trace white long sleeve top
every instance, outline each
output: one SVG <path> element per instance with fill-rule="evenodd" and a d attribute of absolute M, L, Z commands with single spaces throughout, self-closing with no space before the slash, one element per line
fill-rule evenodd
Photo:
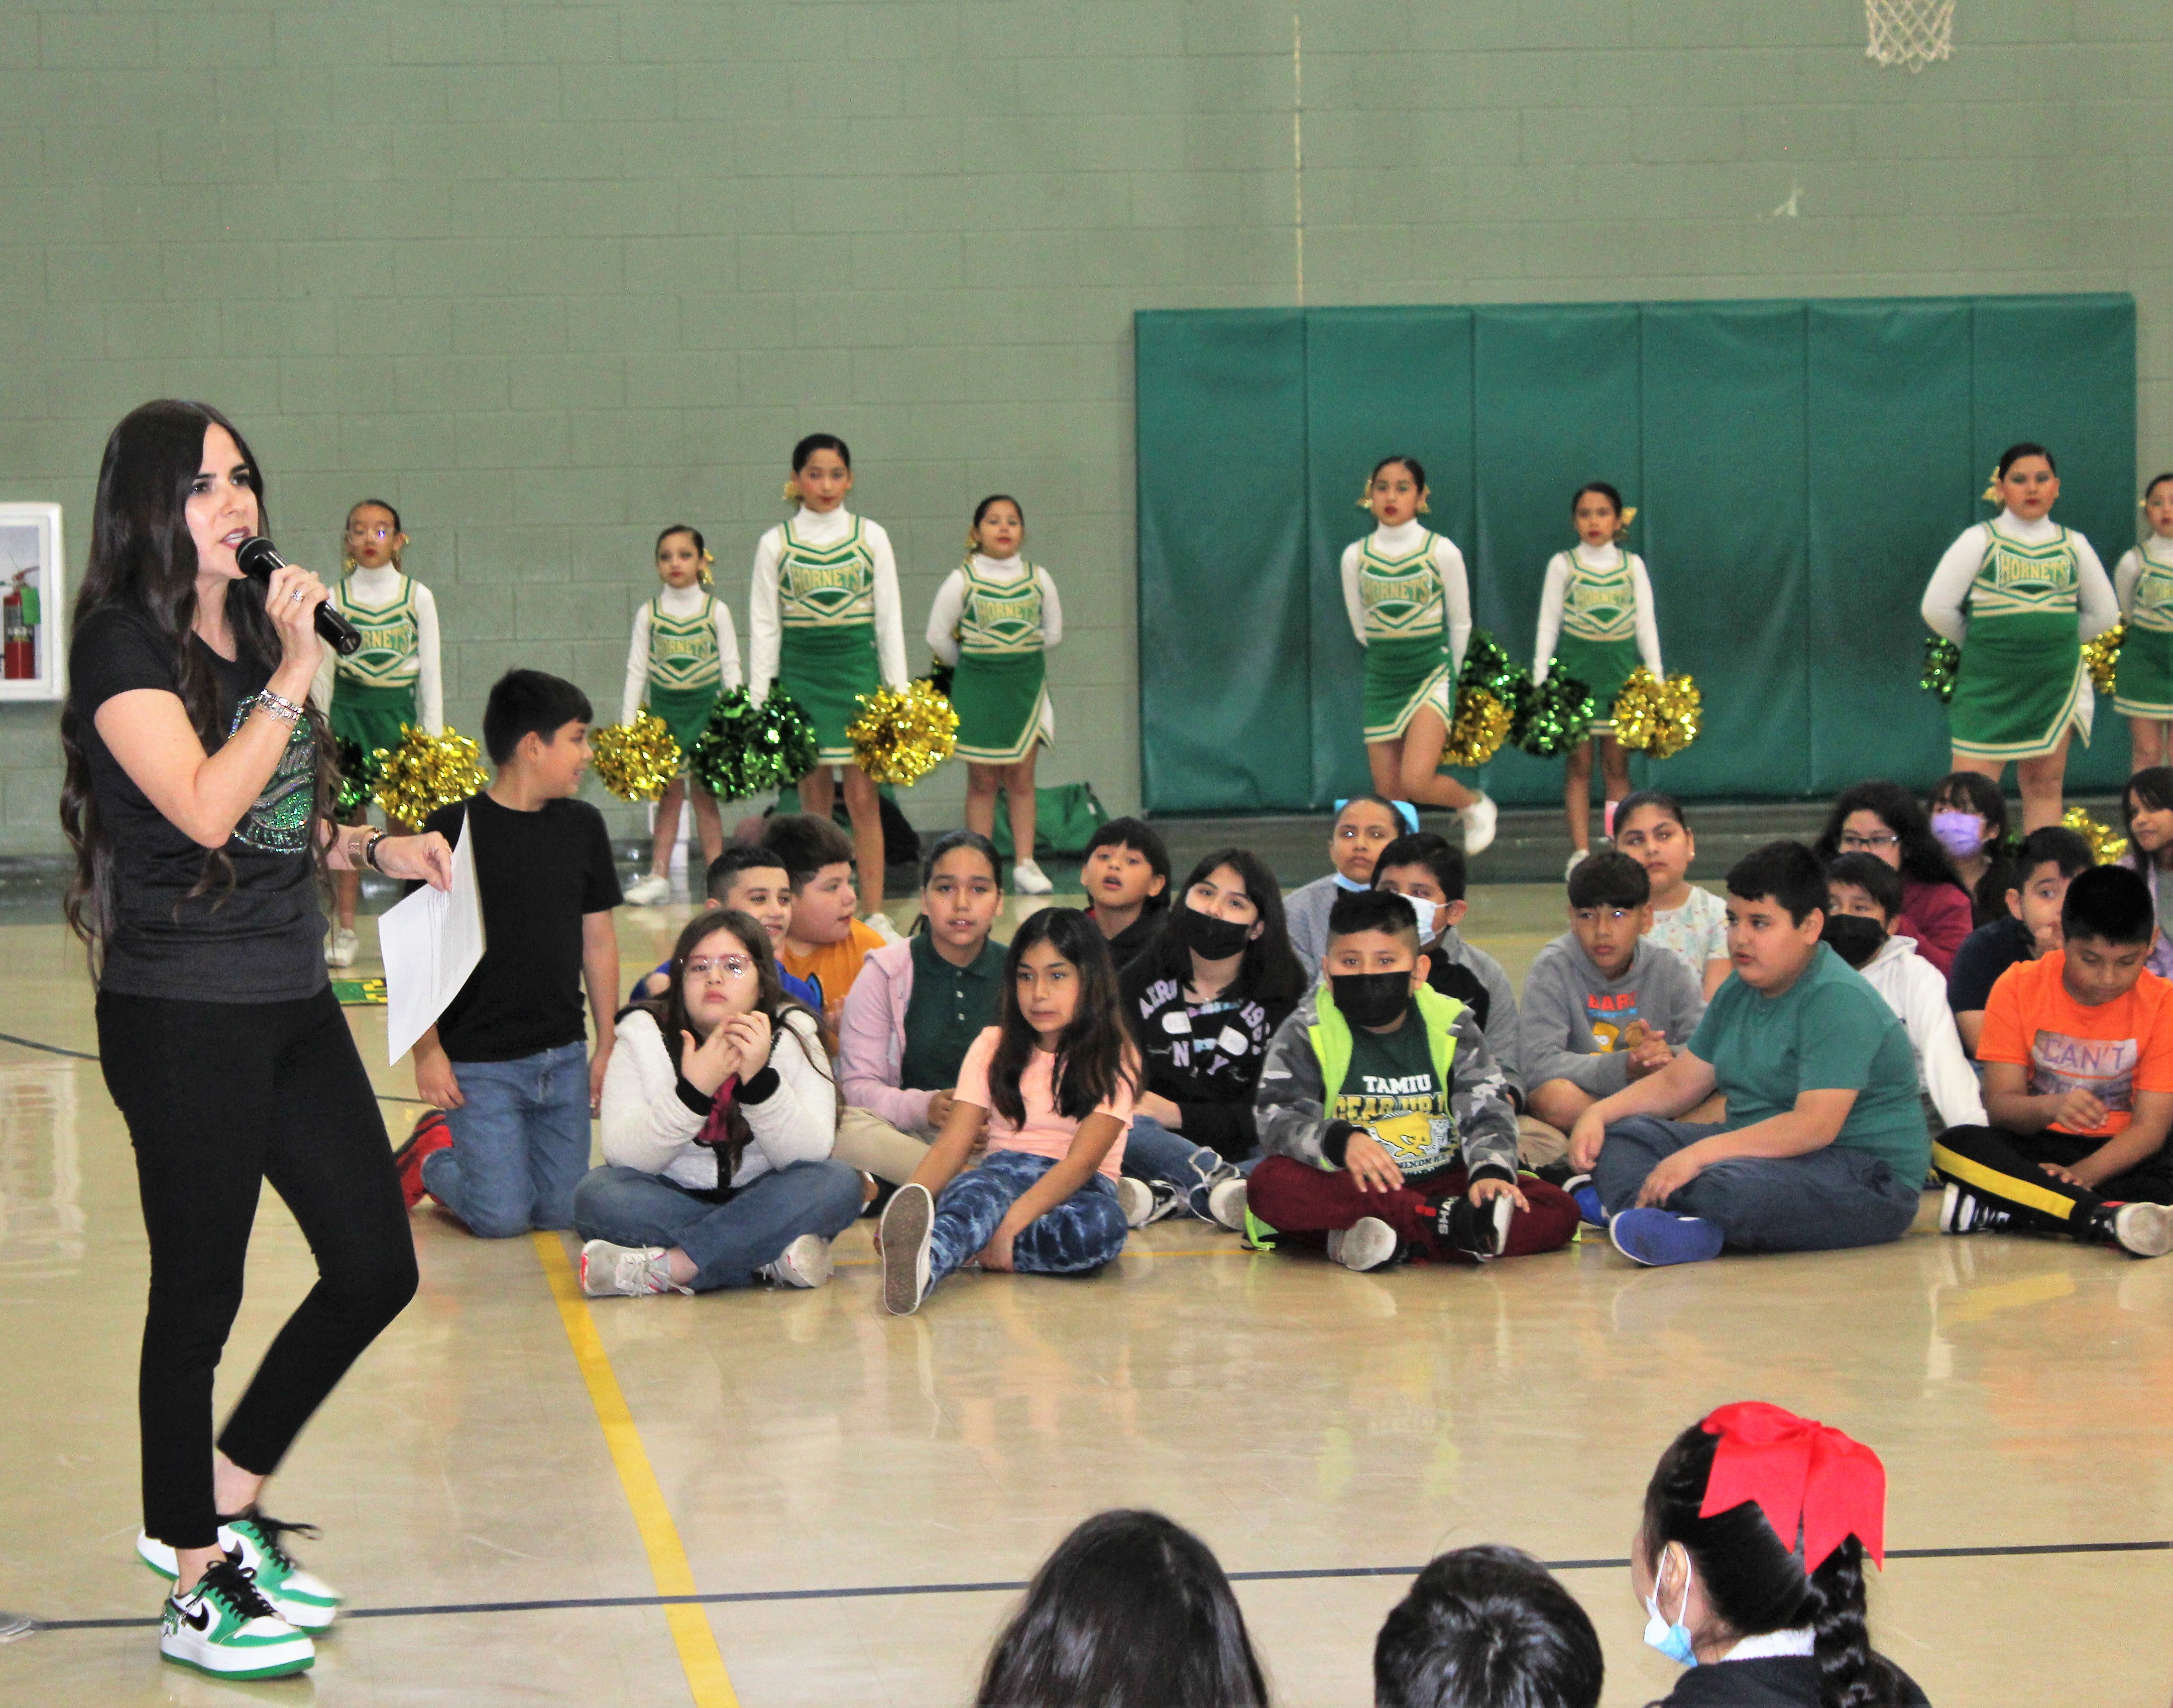
<path fill-rule="evenodd" d="M 1946 1126 L 1987 1124 L 1979 1081 L 1963 1049 L 1948 1000 L 1946 982 L 1934 967 L 1917 953 L 1915 940 L 1906 935 L 1891 936 L 1862 972 L 1904 1024 L 1916 1058 L 1920 1091 L 1928 1094 Z"/>
<path fill-rule="evenodd" d="M 1361 647 L 1367 644 L 1363 601 L 1360 590 L 1360 568 L 1368 538 L 1383 556 L 1393 558 L 1406 557 L 1416 551 L 1428 530 L 1415 520 L 1388 528 L 1379 528 L 1347 547 L 1340 562 L 1341 584 L 1347 614 L 1354 635 Z M 1467 568 L 1460 550 L 1446 535 L 1434 534 L 1432 557 L 1442 588 L 1453 676 L 1461 670 L 1472 627 Z"/>
<path fill-rule="evenodd" d="M 1544 683 L 1558 644 L 1572 558 L 1593 571 L 1611 571 L 1620 566 L 1626 554 L 1613 542 L 1594 548 L 1581 541 L 1571 551 L 1556 553 L 1549 562 L 1544 578 L 1537 626 L 1533 672 L 1534 682 Z M 1641 660 L 1655 678 L 1664 681 L 1653 595 L 1646 565 L 1636 554 L 1628 554 L 1635 607 L 1636 638 Z"/>
<path fill-rule="evenodd" d="M 623 691 L 621 724 L 630 724 L 646 698 L 650 660 L 650 600 L 644 600 L 634 617 Z M 735 623 L 728 603 L 720 597 L 714 599 L 714 620 L 723 689 L 741 687 L 744 679 Z M 663 586 L 655 597 L 668 616 L 682 619 L 696 614 L 704 595 L 714 596 L 712 590 L 696 585 L 683 588 Z"/>
<path fill-rule="evenodd" d="M 707 1121 L 707 1110 L 698 1113 L 679 1094 L 679 1075 L 655 1019 L 644 1010 L 634 1010 L 619 1018 L 601 1102 L 601 1144 L 606 1162 L 665 1177 L 691 1189 L 710 1190 L 719 1185 L 717 1151 L 694 1142 Z M 739 1102 L 752 1136 L 742 1152 L 730 1184 L 738 1188 L 797 1162 L 824 1159 L 832 1154 L 837 1123 L 837 1091 L 828 1071 L 815 1065 L 824 1059 L 815 1023 L 806 1013 L 788 1010 L 782 1024 L 795 1037 L 775 1037 L 769 1062 L 778 1082 L 761 1101 Z"/>
<path fill-rule="evenodd" d="M 765 698 L 778 673 L 783 631 L 779 610 L 779 569 L 784 549 L 784 530 L 781 525 L 764 532 L 754 556 L 750 602 L 748 692 L 757 704 Z M 880 671 L 885 685 L 901 692 L 909 683 L 903 629 L 902 607 L 893 552 L 887 533 L 879 524 L 861 518 L 865 540 L 873 563 L 874 624 Z M 846 538 L 855 519 L 844 507 L 820 515 L 802 505 L 791 522 L 795 536 L 814 546 L 833 546 Z"/>
<path fill-rule="evenodd" d="M 1921 605 L 1922 619 L 1935 633 L 1958 644 L 1965 644 L 1967 622 L 1964 605 L 1992 541 L 1989 525 L 1979 523 L 1964 531 L 1944 553 L 1928 585 Z M 2078 563 L 2080 638 L 2091 639 L 2119 619 L 2120 607 L 2111 583 L 2089 541 L 2079 531 L 2068 530 Z M 2009 509 L 1997 520 L 2002 534 L 2026 545 L 2042 545 L 2056 538 L 2061 529 L 2050 517 L 2025 520 Z"/>
<path fill-rule="evenodd" d="M 2160 579 L 2156 585 L 2162 587 L 2165 579 L 2173 578 L 2173 541 L 2154 535 L 2152 539 L 2128 550 L 2117 562 L 2113 576 L 2116 595 L 2122 620 L 2133 624 L 2138 624 L 2136 595 L 2147 564 L 2156 569 Z M 2160 602 L 2146 609 L 2138 627 L 2162 629 L 2173 626 L 2173 609 Z"/>
<path fill-rule="evenodd" d="M 445 730 L 439 629 L 434 597 L 427 586 L 411 577 L 416 620 L 419 672 L 416 682 L 417 710 L 422 726 L 434 735 Z M 397 596 L 402 572 L 390 563 L 375 568 L 356 568 L 347 578 L 348 593 L 353 602 L 366 606 L 388 606 Z M 313 680 L 311 694 L 320 707 L 328 709 L 337 689 L 337 657 L 327 647 Z"/>
<path fill-rule="evenodd" d="M 932 606 L 925 634 L 926 642 L 938 660 L 955 666 L 961 653 L 957 630 L 963 612 L 966 579 L 963 567 L 952 570 L 939 587 Z M 1063 634 L 1063 612 L 1055 585 L 1046 569 L 1031 565 L 1043 599 L 1043 650 L 1052 650 L 1060 644 Z M 995 560 L 976 552 L 971 559 L 976 575 L 1000 585 L 1022 582 L 1029 566 L 1018 555 Z"/>

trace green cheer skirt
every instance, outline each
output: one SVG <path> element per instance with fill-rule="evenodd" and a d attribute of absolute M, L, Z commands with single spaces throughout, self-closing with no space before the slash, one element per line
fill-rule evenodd
<path fill-rule="evenodd" d="M 957 757 L 978 763 L 1011 764 L 1024 760 L 1038 744 L 1049 741 L 1045 652 L 1038 650 L 1013 654 L 961 654 L 949 697 L 959 720 L 955 751 Z"/>
<path fill-rule="evenodd" d="M 402 744 L 402 726 L 418 724 L 418 695 L 413 686 L 389 687 L 335 680 L 329 717 L 334 739 L 354 741 L 367 763 L 378 749 L 391 752 Z"/>
<path fill-rule="evenodd" d="M 1370 745 L 1402 740 L 1420 709 L 1431 706 L 1441 716 L 1445 729 L 1453 722 L 1453 691 L 1445 636 L 1439 635 L 1372 640 L 1365 647 L 1364 693 L 1365 741 Z"/>
<path fill-rule="evenodd" d="M 1959 756 L 2004 762 L 2042 758 L 2057 752 L 2072 726 L 2089 742 L 2094 701 L 2081 655 L 2077 618 L 2071 612 L 1982 619 L 1970 624 L 1949 709 L 1951 746 Z"/>
<path fill-rule="evenodd" d="M 1593 735 L 1610 735 L 1613 731 L 1612 705 L 1628 676 L 1643 662 L 1635 639 L 1605 642 L 1588 640 L 1564 634 L 1559 638 L 1555 655 L 1563 673 L 1585 685 L 1592 692 L 1600 712 L 1589 730 Z"/>
<path fill-rule="evenodd" d="M 722 689 L 714 687 L 687 689 L 674 689 L 659 686 L 653 679 L 648 684 L 644 709 L 665 724 L 681 750 L 680 773 L 686 774 L 693 746 L 704 730 Z"/>
<path fill-rule="evenodd" d="M 2131 624 L 2118 652 L 2113 709 L 2125 717 L 2148 720 L 2173 720 L 2173 632 L 2139 628 Z"/>
<path fill-rule="evenodd" d="M 859 697 L 873 695 L 883 686 L 872 623 L 820 628 L 785 628 L 781 634 L 779 680 L 806 712 L 817 734 L 819 764 L 853 763 L 853 750 L 845 730 L 861 714 Z"/>

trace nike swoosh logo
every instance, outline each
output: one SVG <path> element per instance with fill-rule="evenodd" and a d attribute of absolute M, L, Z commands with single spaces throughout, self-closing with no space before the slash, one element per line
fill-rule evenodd
<path fill-rule="evenodd" d="M 195 1608 L 182 1611 L 182 1619 L 198 1632 L 208 1630 L 212 1619 L 208 1608 L 200 1603 Z"/>

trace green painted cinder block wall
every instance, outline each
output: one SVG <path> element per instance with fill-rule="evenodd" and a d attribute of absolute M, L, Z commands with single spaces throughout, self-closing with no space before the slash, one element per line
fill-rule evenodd
<path fill-rule="evenodd" d="M 162 393 L 212 399 L 245 424 L 268 468 L 278 536 L 295 557 L 329 568 L 346 506 L 367 493 L 398 504 L 445 618 L 449 714 L 474 733 L 489 681 L 516 662 L 571 675 L 614 717 L 630 613 L 654 586 L 650 542 L 666 521 L 698 524 L 743 620 L 747 568 L 800 433 L 836 430 L 855 445 L 860 509 L 892 530 L 904 582 L 910 651 L 976 498 L 1000 488 L 1024 499 L 1035 556 L 1061 577 L 1070 633 L 1052 667 L 1060 739 L 1044 777 L 1093 779 L 1113 811 L 1137 801 L 1130 376 L 1132 312 L 1168 306 L 2126 289 L 2139 299 L 2143 466 L 2173 465 L 2173 11 L 2159 0 L 1960 0 L 1955 58 L 1913 77 L 1868 62 L 1858 0 L 1020 0 L 696 4 L 20 4 L 0 9 L 0 498 L 62 501 L 79 568 L 100 444 L 126 408 Z M 57 849 L 55 709 L 0 706 L 0 853 Z M 955 822 L 962 783 L 952 767 L 907 797 L 916 819 Z"/>

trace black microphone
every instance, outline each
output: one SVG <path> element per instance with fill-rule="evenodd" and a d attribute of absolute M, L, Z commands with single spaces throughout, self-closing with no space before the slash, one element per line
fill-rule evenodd
<path fill-rule="evenodd" d="M 271 541 L 263 536 L 250 536 L 235 547 L 236 563 L 247 577 L 267 585 L 275 569 L 288 566 Z M 315 627 L 317 633 L 342 656 L 352 655 L 361 646 L 361 633 L 328 601 L 315 607 Z"/>

